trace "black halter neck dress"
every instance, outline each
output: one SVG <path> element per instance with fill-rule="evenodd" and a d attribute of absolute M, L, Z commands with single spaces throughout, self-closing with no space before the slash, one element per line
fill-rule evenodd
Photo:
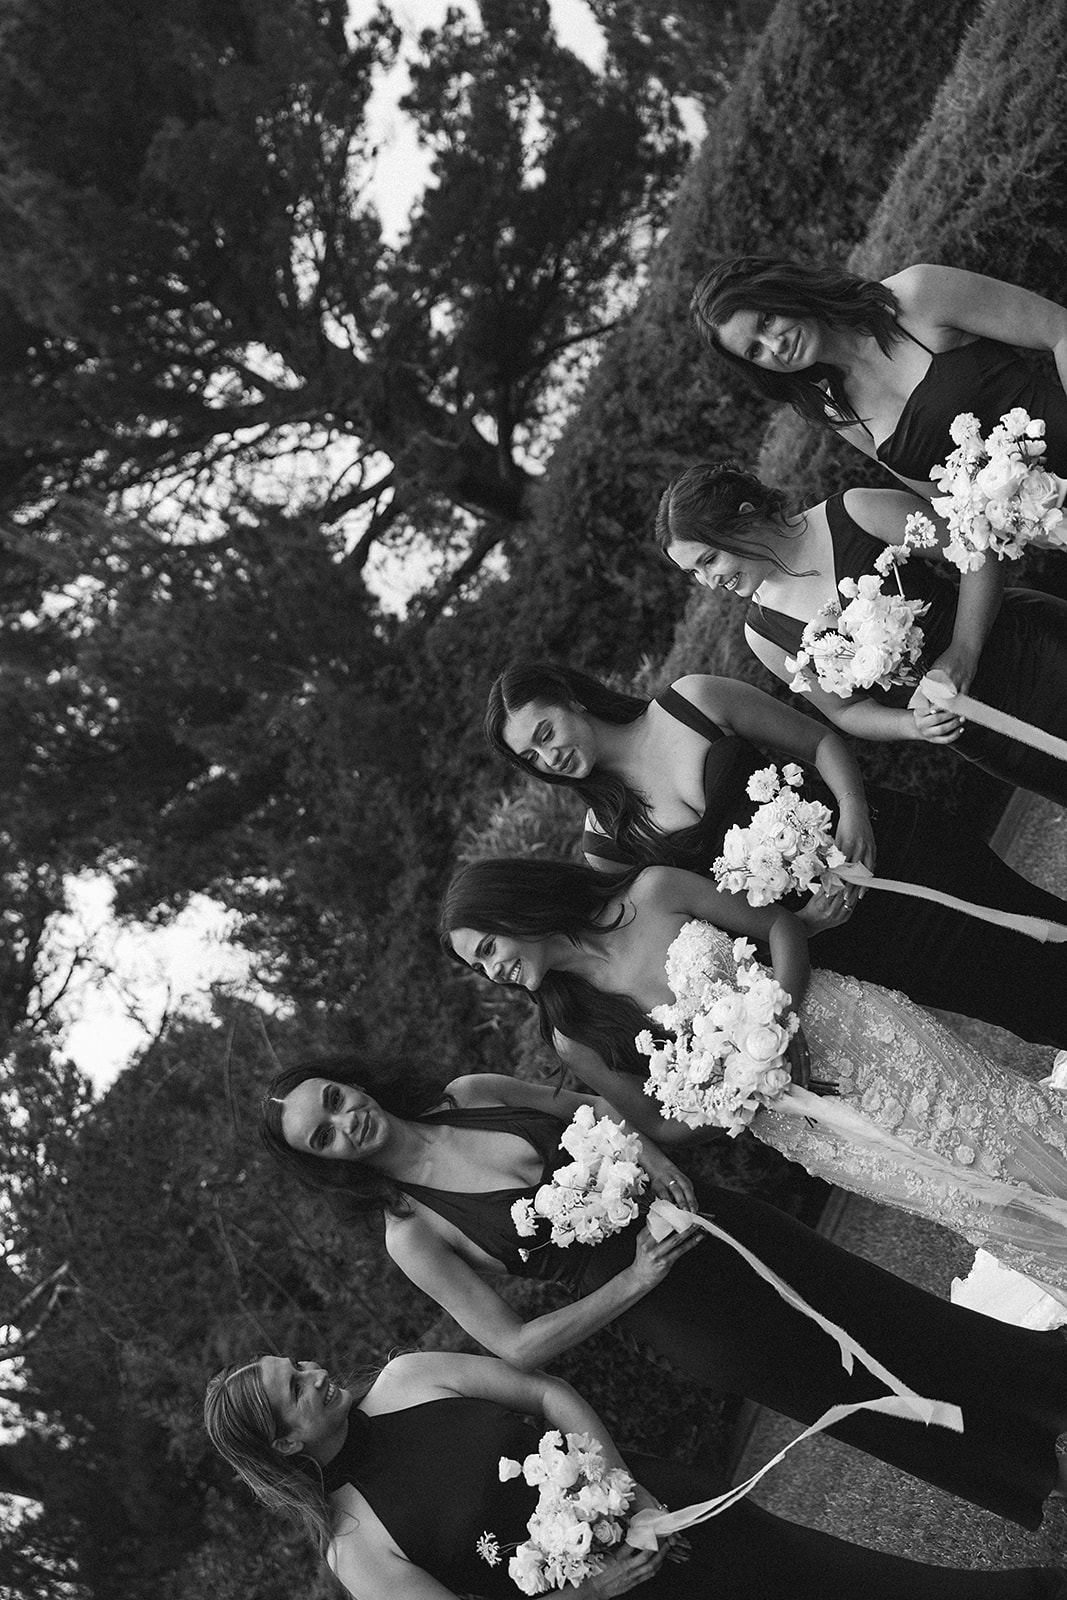
<path fill-rule="evenodd" d="M 1032 1528 L 1040 1524 L 1042 1503 L 1056 1482 L 1055 1438 L 1067 1428 L 1067 1344 L 1057 1335 L 1018 1329 L 954 1306 L 841 1249 L 791 1217 L 743 1193 L 707 1186 L 700 1194 L 701 1210 L 795 1288 L 812 1306 L 842 1326 L 916 1393 L 961 1405 L 967 1426 L 963 1435 L 865 1412 L 830 1430 L 845 1441 L 946 1490 Z M 885 1393 L 881 1383 L 857 1366 L 852 1375 L 844 1373 L 837 1347 L 813 1322 L 791 1309 L 726 1244 L 710 1237 L 681 1257 L 668 1276 L 611 1325 L 612 1331 L 653 1359 L 663 1359 L 701 1385 L 742 1395 L 807 1424 L 830 1407 Z M 576 1298 L 590 1293 L 633 1262 L 640 1221 L 595 1247 L 558 1248 L 542 1237 L 520 1240 L 510 1214 L 515 1200 L 532 1197 L 532 1187 L 473 1194 L 408 1185 L 409 1196 L 446 1219 L 515 1275 L 558 1281 Z M 566 1121 L 534 1108 L 494 1106 L 440 1111 L 419 1119 L 427 1123 L 518 1135 L 534 1148 L 543 1162 L 540 1183 L 571 1158 L 559 1143 Z"/>
<path fill-rule="evenodd" d="M 495 1600 L 517 1600 L 519 1592 L 507 1575 L 508 1547 L 524 1541 L 537 1493 L 518 1478 L 501 1485 L 496 1466 L 501 1455 L 520 1460 L 536 1449 L 540 1433 L 526 1420 L 492 1402 L 457 1395 L 374 1416 L 353 1407 L 345 1442 L 322 1474 L 328 1494 L 350 1484 L 359 1489 L 406 1558 L 458 1594 L 474 1593 Z M 738 1600 L 778 1600 L 785 1589 L 798 1600 L 948 1600 L 1065 1600 L 1067 1577 L 1044 1568 L 1000 1572 L 966 1572 L 930 1566 L 847 1544 L 829 1535 L 781 1520 L 745 1502 L 690 1532 L 691 1558 L 682 1564 L 665 1564 L 639 1594 L 670 1600 L 708 1600 L 713 1595 Z M 636 1479 L 673 1508 L 709 1499 L 723 1486 L 680 1464 L 634 1455 L 627 1462 Z M 502 1547 L 500 1563 L 492 1567 L 476 1555 L 476 1541 L 489 1531 Z"/>

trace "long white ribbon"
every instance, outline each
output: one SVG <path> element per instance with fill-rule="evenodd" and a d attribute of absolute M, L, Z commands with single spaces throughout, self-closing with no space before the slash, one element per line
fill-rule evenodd
<path fill-rule="evenodd" d="M 655 1199 L 648 1213 L 648 1227 L 657 1240 L 697 1225 L 737 1252 L 786 1303 L 813 1321 L 839 1345 L 843 1369 L 851 1375 L 856 1359 L 893 1392 L 888 1396 L 829 1408 L 821 1417 L 775 1455 L 749 1479 L 709 1501 L 675 1511 L 641 1511 L 630 1521 L 625 1542 L 640 1549 L 656 1549 L 659 1538 L 717 1516 L 744 1497 L 796 1445 L 861 1411 L 879 1412 L 922 1423 L 943 1426 L 957 1432 L 965 1431 L 961 1410 L 957 1405 L 920 1397 L 872 1356 L 848 1332 L 822 1315 L 742 1244 L 701 1214 L 687 1211 L 661 1199 Z"/>
<path fill-rule="evenodd" d="M 958 694 L 945 674 L 938 672 L 925 675 L 918 685 L 918 690 L 932 703 L 943 709 L 954 711 L 962 717 L 1067 762 L 1067 741 L 998 709 L 963 694 Z"/>
<path fill-rule="evenodd" d="M 868 889 L 880 889 L 934 902 L 973 917 L 1023 934 L 1041 942 L 1067 943 L 1067 925 L 1034 916 L 1008 912 L 975 904 L 942 891 L 924 885 L 884 879 L 872 875 L 866 867 L 859 863 L 847 862 L 826 871 L 821 880 L 824 888 L 831 890 L 837 886 L 835 880 Z"/>
<path fill-rule="evenodd" d="M 625 1543 L 640 1549 L 655 1550 L 660 1539 L 721 1514 L 747 1495 L 796 1445 L 861 1411 L 878 1412 L 915 1421 L 919 1420 L 907 1399 L 896 1394 L 884 1397 L 830 1408 L 817 1421 L 788 1444 L 744 1482 L 707 1501 L 674 1511 L 646 1509 L 636 1514 L 628 1524 Z M 959 1432 L 963 1431 L 962 1416 L 958 1407 L 932 1402 L 923 1403 L 937 1406 L 946 1414 L 928 1419 Z"/>
<path fill-rule="evenodd" d="M 943 1420 L 936 1413 L 942 1410 L 958 1415 L 958 1408 L 920 1397 L 863 1348 L 847 1331 L 815 1309 L 793 1288 L 736 1239 L 699 1213 L 684 1210 L 658 1197 L 649 1209 L 647 1221 L 650 1232 L 658 1241 L 673 1232 L 682 1232 L 693 1226 L 700 1227 L 738 1253 L 761 1279 L 768 1283 L 787 1304 L 814 1322 L 838 1344 L 844 1370 L 851 1375 L 856 1359 L 895 1394 L 911 1402 L 921 1420 L 926 1422 Z M 821 1097 L 810 1096 L 817 1104 Z M 942 1425 L 956 1426 L 950 1422 Z"/>

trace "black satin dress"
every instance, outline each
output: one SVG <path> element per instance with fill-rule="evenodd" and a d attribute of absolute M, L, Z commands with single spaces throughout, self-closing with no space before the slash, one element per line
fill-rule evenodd
<path fill-rule="evenodd" d="M 945 1009 L 1007 1028 L 1022 1038 L 1057 1048 L 1067 1047 L 1067 945 L 1045 944 L 931 903 L 874 890 L 861 899 L 848 923 L 815 935 L 811 947 L 814 965 L 903 991 L 919 1004 Z M 867 785 L 867 795 L 877 848 L 876 872 L 883 877 L 930 886 L 984 906 L 1067 923 L 1067 903 L 1012 871 L 962 816 L 954 816 L 914 796 Z M 749 823 L 756 806 L 745 794 L 749 776 L 774 758 L 735 735 L 727 735 L 688 699 L 669 688 L 656 703 L 709 741 L 704 770 L 705 812 L 698 823 L 678 834 L 662 834 L 649 854 L 663 863 L 706 872 L 720 853 L 727 828 Z M 589 830 L 583 842 L 587 852 L 631 866 L 637 864 L 616 841 Z M 807 780 L 804 797 L 823 799 L 838 820 L 833 796 L 820 783 Z M 749 618 L 750 625 L 766 626 L 767 612 Z"/>
<path fill-rule="evenodd" d="M 345 1442 L 322 1472 L 328 1494 L 350 1483 L 359 1489 L 406 1558 L 457 1593 L 516 1600 L 519 1592 L 506 1573 L 510 1548 L 525 1541 L 537 1494 L 520 1478 L 501 1485 L 496 1464 L 502 1455 L 519 1460 L 536 1450 L 540 1434 L 528 1421 L 492 1402 L 455 1395 L 372 1417 L 353 1407 Z M 797 1600 L 993 1600 L 1062 1600 L 1067 1594 L 1067 1577 L 1048 1568 L 978 1573 L 934 1567 L 857 1546 L 777 1518 L 746 1501 L 687 1533 L 693 1552 L 684 1564 L 665 1563 L 653 1579 L 632 1593 L 671 1600 L 778 1600 L 786 1592 Z M 693 1468 L 632 1454 L 626 1460 L 635 1479 L 673 1509 L 707 1500 L 722 1488 Z M 476 1542 L 487 1531 L 497 1538 L 502 1558 L 492 1567 L 476 1554 Z"/>
<path fill-rule="evenodd" d="M 877 457 L 889 470 L 916 481 L 929 481 L 934 468 L 943 465 L 954 446 L 949 429 L 960 412 L 977 415 L 984 436 L 1010 410 L 1021 405 L 1032 418 L 1042 418 L 1046 424 L 1046 462 L 1052 471 L 1067 476 L 1067 395 L 1055 376 L 1033 368 L 1010 347 L 990 338 L 982 338 L 942 353 L 931 352 L 931 365 L 905 403 L 894 432 L 877 448 Z"/>
<path fill-rule="evenodd" d="M 1019 1329 L 954 1306 L 839 1248 L 786 1214 L 743 1193 L 708 1186 L 699 1193 L 701 1210 L 794 1288 L 809 1304 L 846 1330 L 899 1379 L 927 1398 L 960 1404 L 966 1424 L 963 1435 L 875 1413 L 861 1413 L 829 1430 L 837 1437 L 925 1481 L 1033 1529 L 1041 1522 L 1042 1504 L 1056 1480 L 1055 1439 L 1067 1426 L 1067 1343 L 1057 1334 Z M 885 1386 L 859 1366 L 846 1375 L 835 1343 L 810 1320 L 792 1309 L 728 1246 L 710 1236 L 680 1258 L 666 1278 L 611 1324 L 611 1331 L 654 1360 L 660 1359 L 717 1393 L 735 1392 L 807 1425 L 831 1406 L 883 1395 Z M 592 1292 L 633 1262 L 641 1221 L 595 1247 L 558 1248 L 544 1238 L 520 1239 L 510 1212 L 515 1200 L 532 1197 L 533 1188 L 470 1194 L 411 1185 L 404 1192 L 448 1221 L 514 1275 L 560 1282 L 576 1299 Z M 540 1182 L 572 1158 L 558 1144 L 567 1122 L 542 1110 L 504 1106 L 435 1112 L 419 1121 L 512 1134 L 527 1141 L 544 1161 Z"/>

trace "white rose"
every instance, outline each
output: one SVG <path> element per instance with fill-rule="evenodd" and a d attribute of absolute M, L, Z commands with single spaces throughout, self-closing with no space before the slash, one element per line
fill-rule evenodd
<path fill-rule="evenodd" d="M 878 646 L 873 644 L 864 644 L 857 649 L 852 659 L 852 675 L 858 684 L 865 687 L 871 686 L 888 668 L 885 652 Z"/>
<path fill-rule="evenodd" d="M 1032 520 L 1039 520 L 1044 511 L 1061 506 L 1063 498 L 1063 489 L 1051 473 L 1031 467 L 1019 491 L 1019 507 L 1024 516 Z"/>
<path fill-rule="evenodd" d="M 977 473 L 974 480 L 974 489 L 993 500 L 1005 500 L 1016 493 L 1028 470 L 1026 465 L 1009 457 L 997 457 L 992 460 Z"/>
<path fill-rule="evenodd" d="M 788 1036 L 780 1025 L 773 1023 L 768 1023 L 753 1029 L 745 1036 L 744 1044 L 746 1053 L 756 1061 L 765 1063 L 773 1060 L 783 1054 L 788 1042 Z"/>

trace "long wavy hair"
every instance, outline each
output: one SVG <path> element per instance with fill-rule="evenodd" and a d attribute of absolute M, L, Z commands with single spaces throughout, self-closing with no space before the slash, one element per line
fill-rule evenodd
<path fill-rule="evenodd" d="M 490 687 L 483 726 L 488 744 L 510 764 L 546 783 L 567 787 L 578 793 L 593 815 L 600 830 L 619 845 L 623 852 L 636 863 L 648 864 L 663 858 L 662 836 L 650 823 L 646 798 L 614 774 L 595 767 L 585 777 L 577 779 L 550 774 L 518 755 L 505 741 L 504 728 L 509 717 L 534 701 L 551 706 L 575 706 L 595 719 L 617 725 L 632 723 L 647 711 L 650 701 L 615 690 L 580 670 L 543 661 L 517 661 L 509 664 Z"/>
<path fill-rule="evenodd" d="M 788 515 L 787 497 L 733 461 L 698 462 L 673 479 L 661 497 L 656 515 L 655 538 L 665 556 L 674 542 L 694 542 L 747 559 L 755 557 L 769 560 L 777 570 L 791 576 L 810 576 L 810 570 L 798 574 L 758 532 L 772 519 L 782 524 Z M 798 536 L 783 525 L 775 536 L 783 540 Z"/>
<path fill-rule="evenodd" d="M 776 401 L 789 403 L 806 422 L 835 429 L 852 426 L 862 421 L 845 394 L 846 373 L 837 364 L 817 363 L 799 373 L 775 373 L 737 356 L 722 346 L 720 330 L 736 312 L 751 312 L 810 318 L 830 327 L 873 337 L 885 355 L 904 335 L 899 323 L 899 303 L 888 286 L 828 267 L 814 267 L 769 256 L 743 256 L 722 261 L 699 281 L 690 303 L 691 316 L 703 341 L 722 359 L 740 371 L 762 394 Z"/>
<path fill-rule="evenodd" d="M 624 895 L 640 869 L 611 880 L 590 867 L 542 858 L 495 858 L 467 864 L 454 875 L 445 893 L 440 914 L 440 933 L 443 950 L 454 960 L 461 960 L 451 946 L 451 935 L 461 928 L 537 942 L 559 934 L 578 946 L 583 936 L 617 929 L 626 919 L 625 907 L 613 921 L 601 920 L 610 903 Z M 634 1045 L 635 1036 L 649 1021 L 638 1005 L 627 996 L 605 994 L 574 974 L 550 970 L 532 994 L 520 985 L 510 986 L 531 997 L 538 1009 L 541 1035 L 554 1052 L 556 1032 L 592 1047 L 613 1069 L 644 1076 L 645 1065 Z"/>
<path fill-rule="evenodd" d="M 332 1539 L 332 1520 L 320 1465 L 305 1455 L 284 1455 L 273 1446 L 280 1430 L 262 1381 L 258 1357 L 226 1366 L 209 1380 L 204 1401 L 204 1424 L 212 1444 L 268 1511 L 281 1513 L 310 1536 L 323 1556 Z"/>
<path fill-rule="evenodd" d="M 390 1177 L 364 1163 L 325 1160 L 305 1150 L 296 1150 L 286 1142 L 282 1128 L 282 1101 L 309 1078 L 322 1078 L 365 1091 L 389 1114 L 411 1121 L 431 1110 L 454 1104 L 441 1085 L 400 1066 L 343 1054 L 309 1058 L 278 1073 L 268 1085 L 261 1107 L 260 1136 L 271 1155 L 306 1189 L 329 1200 L 333 1209 L 344 1221 L 381 1211 L 397 1215 L 407 1214 L 408 1204 L 402 1188 Z"/>

